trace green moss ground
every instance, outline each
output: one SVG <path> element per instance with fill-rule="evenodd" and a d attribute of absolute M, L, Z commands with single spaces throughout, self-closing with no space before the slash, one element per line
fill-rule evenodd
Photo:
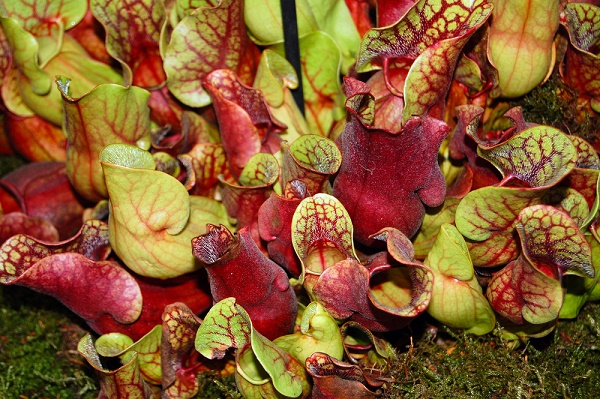
<path fill-rule="evenodd" d="M 384 393 L 384 398 L 450 398 L 489 399 L 493 398 L 588 399 L 600 397 L 600 303 L 586 305 L 576 321 L 561 321 L 555 332 L 548 337 L 531 341 L 529 345 L 511 351 L 497 335 L 491 334 L 485 337 L 466 336 L 457 331 L 440 328 L 435 335 L 418 323 L 395 338 L 399 353 L 398 361 L 391 365 L 387 375 L 394 380 Z M 12 399 L 55 398 L 97 398 L 98 383 L 92 370 L 76 352 L 77 342 L 86 332 L 77 318 L 55 300 L 20 287 L 0 286 L 0 398 Z M 199 377 L 201 392 L 197 398 L 239 398 L 232 378 L 220 378 L 210 373 Z"/>
<path fill-rule="evenodd" d="M 499 337 L 499 331 L 484 337 L 467 336 L 448 329 L 441 329 L 435 338 L 425 332 L 413 338 L 413 345 L 405 345 L 397 363 L 392 366 L 391 375 L 395 381 L 386 392 L 385 398 L 467 398 L 472 399 L 509 398 L 531 398 L 548 399 L 553 398 L 588 399 L 600 397 L 600 303 L 586 305 L 576 321 L 560 321 L 555 332 L 547 337 L 530 341 L 527 345 L 512 351 Z"/>

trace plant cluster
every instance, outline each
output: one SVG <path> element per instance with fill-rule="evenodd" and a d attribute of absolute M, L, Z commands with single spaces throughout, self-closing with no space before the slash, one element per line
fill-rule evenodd
<path fill-rule="evenodd" d="M 297 1 L 300 70 L 286 61 L 279 0 L 92 0 L 36 1 L 12 0 L 0 5 L 0 79 L 4 129 L 0 137 L 2 152 L 15 151 L 30 162 L 0 180 L 0 283 L 21 285 L 55 297 L 80 316 L 99 337 L 83 336 L 77 349 L 99 374 L 101 397 L 188 398 L 198 393 L 198 372 L 210 367 L 232 374 L 243 397 L 346 398 L 373 398 L 390 381 L 382 370 L 398 355 L 382 334 L 402 329 L 425 312 L 444 325 L 478 335 L 488 334 L 498 325 L 512 346 L 553 332 L 559 318 L 575 318 L 585 302 L 600 299 L 600 243 L 597 235 L 600 162 L 596 133 L 570 135 L 555 127 L 526 120 L 520 107 L 508 108 L 506 104 L 539 88 L 554 71 L 561 83 L 553 95 L 569 104 L 569 123 L 592 120 L 600 110 L 600 8 L 592 4 L 510 0 L 330 1 Z M 295 102 L 293 92 L 300 84 L 305 95 L 301 104 Z"/>

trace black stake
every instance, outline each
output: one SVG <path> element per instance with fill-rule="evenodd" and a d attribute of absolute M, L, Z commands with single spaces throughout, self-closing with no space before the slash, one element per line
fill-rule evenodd
<path fill-rule="evenodd" d="M 280 0 L 281 8 L 284 38 L 284 46 L 286 58 L 291 64 L 295 70 L 299 80 L 299 84 L 297 89 L 292 90 L 293 97 L 303 115 L 305 111 L 303 93 L 300 54 L 298 34 L 297 18 L 295 0 Z"/>

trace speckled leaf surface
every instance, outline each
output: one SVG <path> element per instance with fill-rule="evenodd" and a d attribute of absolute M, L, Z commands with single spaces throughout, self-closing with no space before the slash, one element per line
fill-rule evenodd
<path fill-rule="evenodd" d="M 585 197 L 576 190 L 559 186 L 550 188 L 543 199 L 543 203 L 546 204 L 551 205 L 557 209 L 562 211 L 568 215 L 580 229 L 583 229 L 586 221 L 589 217 L 589 208 Z"/>
<path fill-rule="evenodd" d="M 195 184 L 191 192 L 193 195 L 211 197 L 215 190 L 218 184 L 218 176 L 228 174 L 227 161 L 224 150 L 221 144 L 213 143 L 198 143 L 191 148 L 185 155 L 189 157 L 192 168 L 196 177 Z"/>
<path fill-rule="evenodd" d="M 1 16 L 7 16 L 16 20 L 24 29 L 38 37 L 49 36 L 54 33 L 56 28 L 59 27 L 61 31 L 69 29 L 73 27 L 83 19 L 86 13 L 87 9 L 86 5 L 76 0 L 64 0 L 60 2 L 56 2 L 51 0 L 45 0 L 33 2 L 29 2 L 21 0 L 9 1 L 3 4 L 0 9 Z"/>
<path fill-rule="evenodd" d="M 195 347 L 198 352 L 209 359 L 218 359 L 223 358 L 229 348 L 243 348 L 246 344 L 250 342 L 251 326 L 247 321 L 249 317 L 243 308 L 237 305 L 235 298 L 225 298 L 215 304 L 205 316 L 203 322 L 199 327 L 195 339 Z"/>
<path fill-rule="evenodd" d="M 63 96 L 64 112 L 64 129 L 67 139 L 67 173 L 72 184 L 81 195 L 90 200 L 97 201 L 108 196 L 101 165 L 99 161 L 101 152 L 107 145 L 118 143 L 134 145 L 150 134 L 150 124 L 148 102 L 149 94 L 146 90 L 136 87 L 125 87 L 117 85 L 100 85 L 90 92 L 79 98 L 72 98 L 69 92 L 70 80 L 65 78 L 59 78 L 57 84 Z"/>
<path fill-rule="evenodd" d="M 106 35 L 106 47 L 109 54 L 120 62 L 124 69 L 125 81 L 124 85 L 133 84 L 144 87 L 156 86 L 164 82 L 165 77 L 162 68 L 162 60 L 159 53 L 159 47 L 161 31 L 166 19 L 166 13 L 162 3 L 146 0 L 128 0 L 124 2 L 113 0 L 91 0 L 90 8 L 95 18 L 103 24 Z"/>
<path fill-rule="evenodd" d="M 559 2 L 550 2 L 543 0 L 528 0 L 524 1 L 504 0 L 495 0 L 490 27 L 488 46 L 488 56 L 491 63 L 497 68 L 499 76 L 499 87 L 503 96 L 508 97 L 519 97 L 530 91 L 546 78 L 554 66 L 555 55 L 554 50 L 554 41 L 559 22 Z"/>
<path fill-rule="evenodd" d="M 174 29 L 164 55 L 164 68 L 168 78 L 168 86 L 171 92 L 181 101 L 185 104 L 192 107 L 199 107 L 208 105 L 212 100 L 202 86 L 202 79 L 212 71 L 223 68 L 231 69 L 239 75 L 245 83 L 252 83 L 258 50 L 250 40 L 246 32 L 243 13 L 243 2 L 236 0 L 223 0 L 215 7 L 205 6 L 197 9 L 182 19 Z"/>
<path fill-rule="evenodd" d="M 484 295 L 475 275 L 467 246 L 463 238 L 455 227 L 449 224 L 443 224 L 435 242 L 425 261 L 435 275 L 431 301 L 426 311 L 436 319 L 451 327 L 463 329 L 467 332 L 479 335 L 487 334 L 493 330 L 496 320 L 493 311 Z"/>
<path fill-rule="evenodd" d="M 154 170 L 154 160 L 149 153 L 137 147 L 120 144 L 113 144 L 105 148 L 100 157 L 106 181 L 110 202 L 109 227 L 112 247 L 126 265 L 137 273 L 149 277 L 166 278 L 178 276 L 198 269 L 191 251 L 191 239 L 196 236 L 205 232 L 207 222 L 228 224 L 226 213 L 221 204 L 209 198 L 190 196 L 182 184 L 176 179 L 165 173 Z"/>
<path fill-rule="evenodd" d="M 54 242 L 59 241 L 59 234 L 57 230 L 47 219 L 38 217 L 31 217 L 21 212 L 12 212 L 7 214 L 3 214 L 0 206 L 0 244 L 3 243 L 11 237 L 17 234 L 24 234 L 41 241 L 50 242 Z"/>
<path fill-rule="evenodd" d="M 424 24 L 429 27 L 436 26 L 439 32 L 435 33 L 435 29 L 421 27 L 425 32 L 423 41 L 435 41 L 422 50 L 410 68 L 403 88 L 399 88 L 404 94 L 405 107 L 403 113 L 403 121 L 407 121 L 410 117 L 428 114 L 441 118 L 444 107 L 444 103 L 454 74 L 456 65 L 463 48 L 475 31 L 483 25 L 491 14 L 491 4 L 484 4 L 481 9 L 474 8 L 467 20 L 461 21 L 466 15 L 456 11 L 457 4 L 448 5 L 448 20 L 441 24 L 442 18 L 431 26 L 429 20 Z M 432 8 L 439 7 L 432 3 Z M 431 39 L 427 38 L 431 34 Z"/>

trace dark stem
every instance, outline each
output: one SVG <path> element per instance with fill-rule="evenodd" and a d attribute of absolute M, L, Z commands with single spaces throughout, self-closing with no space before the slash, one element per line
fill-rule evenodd
<path fill-rule="evenodd" d="M 291 64 L 295 70 L 299 80 L 298 87 L 292 91 L 293 97 L 303 115 L 305 113 L 304 105 L 302 79 L 301 68 L 299 42 L 298 33 L 297 18 L 295 0 L 281 0 L 281 8 L 284 39 L 284 46 L 286 58 Z"/>

